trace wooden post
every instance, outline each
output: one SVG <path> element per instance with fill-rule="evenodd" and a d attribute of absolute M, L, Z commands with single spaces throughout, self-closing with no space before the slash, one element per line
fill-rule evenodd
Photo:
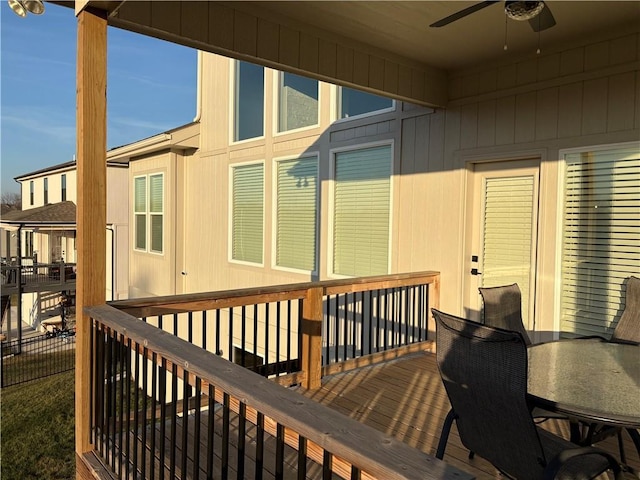
<path fill-rule="evenodd" d="M 106 287 L 106 92 L 107 14 L 103 11 L 88 8 L 77 12 L 78 25 L 77 49 L 77 240 L 76 321 L 76 380 L 75 384 L 76 452 L 78 456 L 93 449 L 90 438 L 90 321 L 83 311 L 83 307 L 105 303 Z"/>
<path fill-rule="evenodd" d="M 440 273 L 434 279 L 433 283 L 429 284 L 429 303 L 427 315 L 427 318 L 432 320 L 428 325 L 428 338 L 434 340 L 435 340 L 436 336 L 436 326 L 431 311 L 432 308 L 439 309 L 440 307 Z"/>
<path fill-rule="evenodd" d="M 316 389 L 321 386 L 322 360 L 322 343 L 323 291 L 323 287 L 317 287 L 307 290 L 307 294 L 303 304 L 303 313 L 301 329 L 302 333 L 302 341 L 301 362 L 302 370 L 305 374 L 305 378 L 303 387 L 307 389 Z"/>

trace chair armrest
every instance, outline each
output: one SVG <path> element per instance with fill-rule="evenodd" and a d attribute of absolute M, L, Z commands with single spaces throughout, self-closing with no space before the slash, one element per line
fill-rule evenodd
<path fill-rule="evenodd" d="M 617 480 L 622 480 L 623 476 L 621 467 L 615 457 L 604 451 L 594 447 L 589 446 L 585 447 L 581 447 L 568 449 L 561 452 L 551 460 L 545 469 L 543 478 L 546 480 L 554 480 L 565 463 L 577 457 L 591 455 L 599 455 L 605 458 L 614 474 L 614 478 Z"/>

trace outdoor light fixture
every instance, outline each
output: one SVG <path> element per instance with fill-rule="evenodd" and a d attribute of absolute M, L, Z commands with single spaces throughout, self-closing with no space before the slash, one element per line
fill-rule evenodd
<path fill-rule="evenodd" d="M 543 9 L 545 5 L 543 1 L 505 1 L 505 12 L 508 17 L 514 20 L 522 21 L 529 20 L 537 16 Z"/>
<path fill-rule="evenodd" d="M 44 13 L 45 8 L 42 0 L 7 0 L 10 7 L 15 13 L 21 17 L 26 17 L 27 12 L 38 15 Z"/>

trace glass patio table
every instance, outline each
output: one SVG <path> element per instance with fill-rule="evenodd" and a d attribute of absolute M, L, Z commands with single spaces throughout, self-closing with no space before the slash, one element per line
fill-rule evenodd
<path fill-rule="evenodd" d="M 610 343 L 594 339 L 575 340 L 561 340 L 532 346 L 528 348 L 529 369 L 528 376 L 528 393 L 535 404 L 545 409 L 562 413 L 574 419 L 627 428 L 640 428 L 640 345 Z"/>

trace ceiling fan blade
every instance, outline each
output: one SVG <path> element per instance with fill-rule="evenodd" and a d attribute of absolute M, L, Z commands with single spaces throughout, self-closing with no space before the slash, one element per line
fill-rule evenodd
<path fill-rule="evenodd" d="M 489 6 L 495 3 L 500 3 L 500 0 L 487 0 L 470 6 L 453 14 L 442 19 L 430 25 L 430 27 L 438 28 L 449 24 L 464 17 Z"/>
<path fill-rule="evenodd" d="M 547 29 L 552 27 L 556 25 L 555 19 L 550 9 L 549 4 L 551 2 L 545 2 L 545 5 L 541 12 L 535 17 L 529 20 L 529 23 L 534 32 L 539 32 Z"/>

